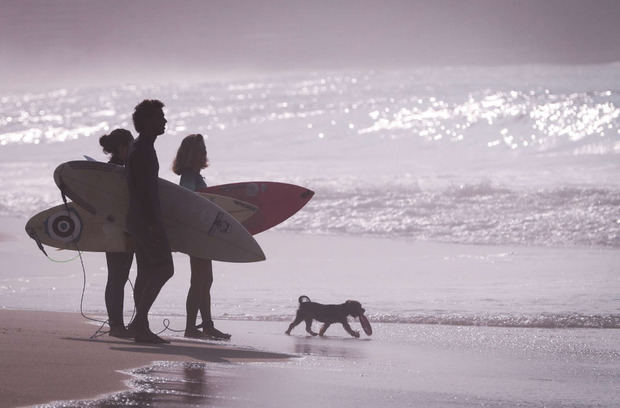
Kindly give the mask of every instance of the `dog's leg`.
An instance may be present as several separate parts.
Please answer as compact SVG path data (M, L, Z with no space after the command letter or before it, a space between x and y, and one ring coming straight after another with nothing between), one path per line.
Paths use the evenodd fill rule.
M304 320L299 311L298 311L295 319L289 326L285 333L288 335L290 335L291 330L296 326L302 322Z
M347 321L343 321L342 324L345 330L352 336L358 338L360 337L360 335L358 331L354 331L348 323Z
M318 334L314 332L313 333L311 325L312 326L313 319L311 318L307 319L305 319L306 325L306 331L313 336L315 336Z
M319 332L319 335L322 336L323 336L326 331L329 328L330 324L331 323L324 323Z

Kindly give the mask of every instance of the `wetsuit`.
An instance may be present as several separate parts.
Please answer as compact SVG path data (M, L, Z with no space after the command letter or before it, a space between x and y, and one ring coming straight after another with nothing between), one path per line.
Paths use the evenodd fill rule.
M181 175L179 184L184 187L192 191L196 191L202 189L207 188L206 184L203 177L198 173L194 171L190 170L185 170Z
M132 145L129 151L126 167L130 201L127 222L127 228L134 240L137 265L137 274L134 292L137 311L135 320L138 330L145 325L148 331L148 312L165 282L173 275L174 269L169 242L163 224L159 199L158 178L159 165L154 146L155 137L140 135Z
M124 288L128 278L134 255L133 252L106 252L106 258L108 270L108 276L105 291L105 302L108 315L109 324L111 328L120 328L124 329L123 311L124 299ZM118 157L112 156L108 163L124 166L124 162Z

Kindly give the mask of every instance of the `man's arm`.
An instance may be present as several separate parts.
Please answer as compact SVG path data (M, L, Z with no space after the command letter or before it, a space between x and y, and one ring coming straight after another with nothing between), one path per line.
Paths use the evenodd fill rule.
M155 206L158 205L157 178L152 172L143 154L139 152L133 152L128 163L128 171L131 183L131 187L133 190L132 195L136 205L136 209L139 213L142 220L149 225L158 222L158 212L155 211Z

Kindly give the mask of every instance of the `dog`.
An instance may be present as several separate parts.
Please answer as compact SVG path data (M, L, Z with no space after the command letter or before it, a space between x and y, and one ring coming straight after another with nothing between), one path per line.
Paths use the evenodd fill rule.
M318 334L312 330L312 323L314 319L323 323L318 335L323 336L331 324L336 323L341 323L346 331L352 336L358 338L360 337L359 332L352 329L347 320L348 316L356 317L367 320L364 315L365 310L362 306L360 302L348 299L345 303L333 305L325 305L311 301L308 296L303 295L298 298L299 304L295 320L289 326L285 333L289 336L292 329L303 321L306 323L306 331L314 337Z

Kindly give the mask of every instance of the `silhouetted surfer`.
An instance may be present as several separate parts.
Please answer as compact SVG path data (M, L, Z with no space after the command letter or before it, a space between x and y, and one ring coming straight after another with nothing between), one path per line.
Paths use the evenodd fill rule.
M133 337L133 333L125 328L123 316L124 292L124 288L128 278L134 255L132 252L106 252L106 257L108 269L108 276L105 291L105 301L108 314L108 321L110 328L109 335L122 338ZM130 131L123 129L115 129L109 134L100 137L99 142L106 154L110 154L110 158L109 163L120 165L124 165L126 161L130 146L134 139Z
M154 145L155 139L165 131L166 120L163 111L163 103L157 100L145 100L136 106L133 115L133 122L139 136L131 146L126 165L130 200L127 226L134 239L137 265L137 275L134 292L136 304L136 316L129 329L135 330L135 342L162 343L168 342L155 334L149 329L148 314L150 309L161 289L174 272L170 246L163 225L159 198L158 181L159 164Z
M206 338L220 340L229 340L231 335L220 331L214 327L214 323L211 314L211 299L210 292L213 281L212 261L190 256L191 280L186 302L186 320L185 337L196 338ZM173 171L181 176L180 185L193 191L199 190L207 187L203 177L201 176L200 171L208 166L207 152L203 136L199 134L192 134L183 139L173 163ZM200 332L197 328L196 323L198 311L200 311L202 321L201 326L204 331Z

